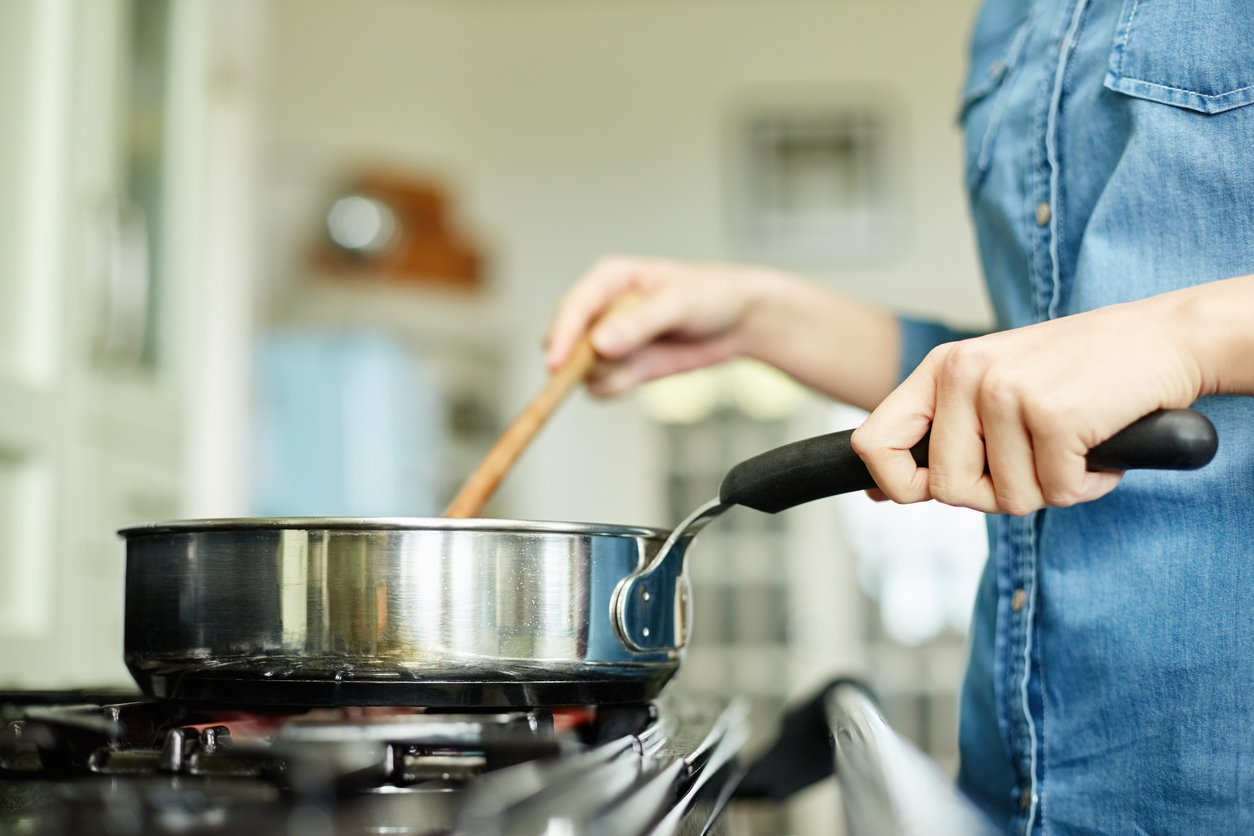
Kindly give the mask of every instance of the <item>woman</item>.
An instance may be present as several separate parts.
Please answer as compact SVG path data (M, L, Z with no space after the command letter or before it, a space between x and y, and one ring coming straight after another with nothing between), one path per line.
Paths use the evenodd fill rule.
M626 288L639 288L644 301L598 326L592 339L606 361L589 387L598 394L623 393L644 380L743 355L765 360L820 391L874 412L853 439L885 496L901 503L932 499L989 512L990 555L977 598L972 651L961 702L961 788L1009 832L1254 832L1254 402L1228 396L1254 394L1254 106L1254 4L1163 0L989 0L976 25L963 113L969 192L985 275L1001 331L969 340L938 325L891 317L771 270L613 258L596 265L563 299L551 335L548 363L559 365L582 330ZM1153 409L1195 403L1220 431L1220 455L1200 473L1086 473L1085 451ZM919 469L907 451L931 427L931 468Z

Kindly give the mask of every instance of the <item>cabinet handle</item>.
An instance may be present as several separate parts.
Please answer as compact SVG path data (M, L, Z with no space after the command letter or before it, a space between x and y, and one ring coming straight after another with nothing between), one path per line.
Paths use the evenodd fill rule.
M114 370L137 371L143 364L149 326L150 284L149 246L147 221L142 208L118 198L109 198L94 215L88 223L87 274L96 308L93 347L94 358L99 365Z

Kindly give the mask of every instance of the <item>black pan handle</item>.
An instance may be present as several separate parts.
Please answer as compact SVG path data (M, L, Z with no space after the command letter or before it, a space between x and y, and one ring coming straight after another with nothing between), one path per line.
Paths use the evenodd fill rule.
M824 497L875 488L875 481L850 444L851 429L785 445L740 463L728 472L719 490L722 503L745 506L771 514ZM1203 415L1187 408L1152 412L1090 450L1087 457L1089 471L1120 471L1136 469L1195 470L1207 465L1217 453L1218 439L1213 424ZM927 466L929 437L925 436L911 451L918 465Z

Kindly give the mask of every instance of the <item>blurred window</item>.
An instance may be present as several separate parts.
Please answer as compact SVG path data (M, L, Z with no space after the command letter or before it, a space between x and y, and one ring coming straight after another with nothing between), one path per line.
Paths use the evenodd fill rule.
M270 334L258 343L255 362L253 507L258 516L436 516L437 512L443 448L442 402L431 374L400 340L381 334L293 331Z
M734 236L737 248L751 257L802 263L839 262L876 255L886 250L891 242L894 223L891 123L877 106L813 103L770 105L750 108L736 120L732 136Z

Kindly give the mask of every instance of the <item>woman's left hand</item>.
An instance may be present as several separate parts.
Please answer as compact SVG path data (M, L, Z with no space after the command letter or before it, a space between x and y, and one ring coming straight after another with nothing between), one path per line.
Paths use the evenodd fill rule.
M891 393L853 435L852 443L887 498L904 503L933 499L986 512L1024 515L1046 506L1068 506L1098 498L1115 488L1123 474L1087 472L1085 455L1093 447L1156 408L1186 407L1207 390L1205 376L1190 344L1193 338L1176 293L1118 305L1039 324L936 347L910 377ZM918 468L909 451L931 427L928 468Z

